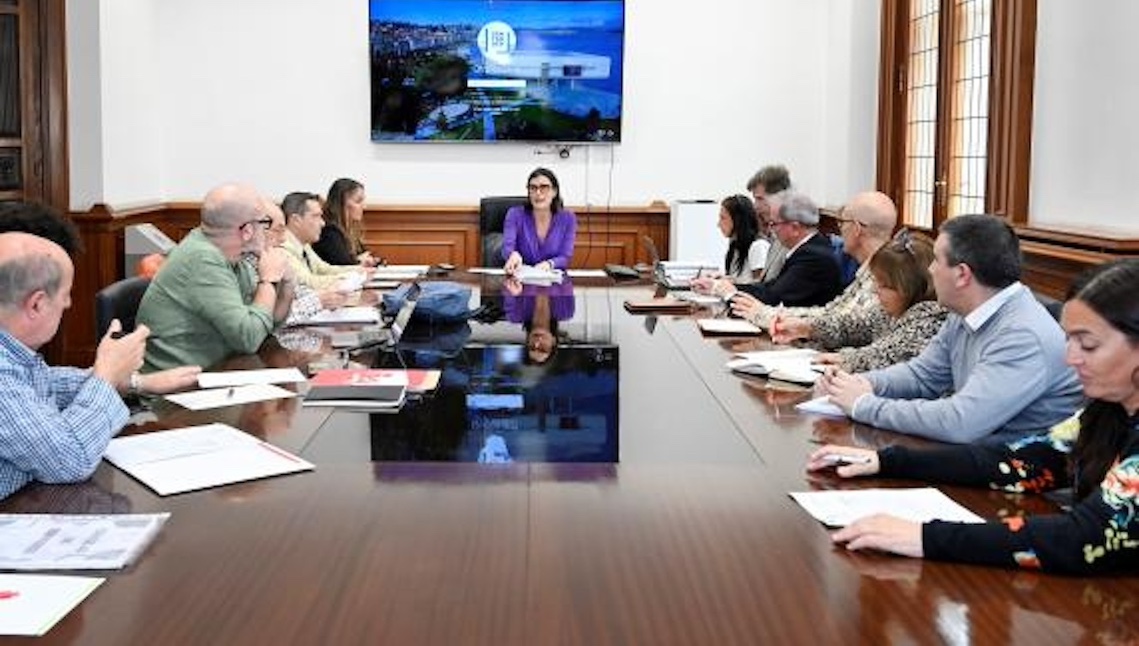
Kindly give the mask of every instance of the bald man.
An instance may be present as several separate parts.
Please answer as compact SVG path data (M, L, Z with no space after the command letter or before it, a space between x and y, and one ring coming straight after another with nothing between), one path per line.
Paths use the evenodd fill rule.
M203 200L200 226L189 233L169 255L143 297L136 320L150 328L152 333L148 345L142 372L152 372L182 365L211 366L232 355L255 353L272 331L288 317L294 294L293 276L284 253L280 248L266 245L266 233L273 225L273 220L265 210L263 197L251 186L237 184L227 184L211 190ZM242 261L245 257L256 258L256 264Z
M0 499L8 496L32 480L48 483L68 483L86 480L97 466L110 439L124 426L130 413L117 392L126 389L135 371L141 366L148 331L145 325L118 339L112 337L122 329L116 319L97 348L94 366L89 370L49 367L37 352L56 335L63 313L70 307L74 265L62 247L38 236L22 233L4 233L0 235L0 350L0 474Z
M785 343L798 339L808 339L825 348L833 348L851 341L850 330L857 330L867 345L877 333L889 325L889 316L882 308L877 297L877 288L869 266L870 258L890 240L897 222L897 209L890 197L880 192L863 192L853 197L837 215L845 251L859 262L859 267L854 279L841 294L824 306L786 308L776 316L779 309L765 305L747 294L741 294L732 300L733 312L769 331L776 342Z

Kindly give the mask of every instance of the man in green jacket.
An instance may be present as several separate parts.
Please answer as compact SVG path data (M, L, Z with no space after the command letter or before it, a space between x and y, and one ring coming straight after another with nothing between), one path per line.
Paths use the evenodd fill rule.
M189 233L169 255L141 301L136 321L150 329L143 373L184 365L211 366L231 355L254 353L271 333L288 316L294 292L292 272L282 249L265 245L265 235L273 220L264 211L263 197L251 186L228 184L211 190L203 200L200 226ZM256 256L256 272L250 262L242 262L245 256Z

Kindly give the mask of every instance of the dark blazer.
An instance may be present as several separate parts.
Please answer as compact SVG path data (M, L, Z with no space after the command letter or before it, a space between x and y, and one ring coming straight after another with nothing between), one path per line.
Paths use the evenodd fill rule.
M840 270L826 236L817 232L805 243L788 256L779 275L771 282L739 285L739 289L749 293L767 305L806 306L825 305L842 290Z
M329 222L322 228L319 240L312 244L312 248L322 260L333 265L355 265L360 264L357 255L365 250L355 251L353 245L343 230L335 224Z

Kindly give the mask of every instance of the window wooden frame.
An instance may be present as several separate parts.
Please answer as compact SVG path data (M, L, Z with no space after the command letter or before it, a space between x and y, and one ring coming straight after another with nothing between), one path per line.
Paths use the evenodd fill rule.
M1037 4L1036 0L998 1L993 2L991 54L991 82L989 94L988 157L986 176L985 211L1005 217L1014 224L1027 224L1028 216ZM907 74L909 0L883 0L879 100L877 187L902 205L905 171L905 86ZM948 126L945 122L943 104L949 87L943 76L938 98L939 147L948 139ZM954 0L941 0L943 43L952 21L948 19ZM943 218L935 210L934 229L939 227Z

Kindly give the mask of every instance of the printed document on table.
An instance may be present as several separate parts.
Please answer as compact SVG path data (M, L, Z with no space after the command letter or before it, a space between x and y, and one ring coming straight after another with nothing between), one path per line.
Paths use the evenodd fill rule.
M326 325L357 324L380 323L380 312L375 306L352 306L331 310L323 309L300 325Z
M250 385L202 390L166 395L165 399L190 410L202 410L269 400L296 397L296 393L272 384L252 384Z
M938 489L930 487L907 489L864 489L791 492L790 496L812 516L826 525L834 527L846 526L861 518L876 514L888 514L919 523L935 520L969 523L984 523L983 519L954 501Z
M238 370L219 372L204 372L198 375L198 385L202 388L213 388L261 384L299 383L306 381L305 376L296 368L277 368L275 369Z
M87 515L47 514L0 514L0 569L15 570L110 570L123 568L143 552L169 517L169 513L147 514Z
M41 636L45 634L100 585L104 582L104 578L49 575L0 574L0 635L31 636Z
M415 265L407 264L405 265L388 265L378 266L374 268L374 276L378 278L382 277L386 278L388 274L394 273L420 275L424 274L430 269L430 265Z
M337 291L344 293L349 293L360 290L363 286L368 277L362 272L349 272L341 276L335 287Z
M545 270L526 265L523 265L516 270L513 276L524 284L541 285L560 284L563 280L564 275L562 271L557 269L549 270Z
M312 464L250 435L224 424L215 423L206 425L117 438L112 439L104 456L108 461L137 479L162 496L314 469Z
M571 277L576 277L603 278L609 275L602 269L569 269L564 273Z

